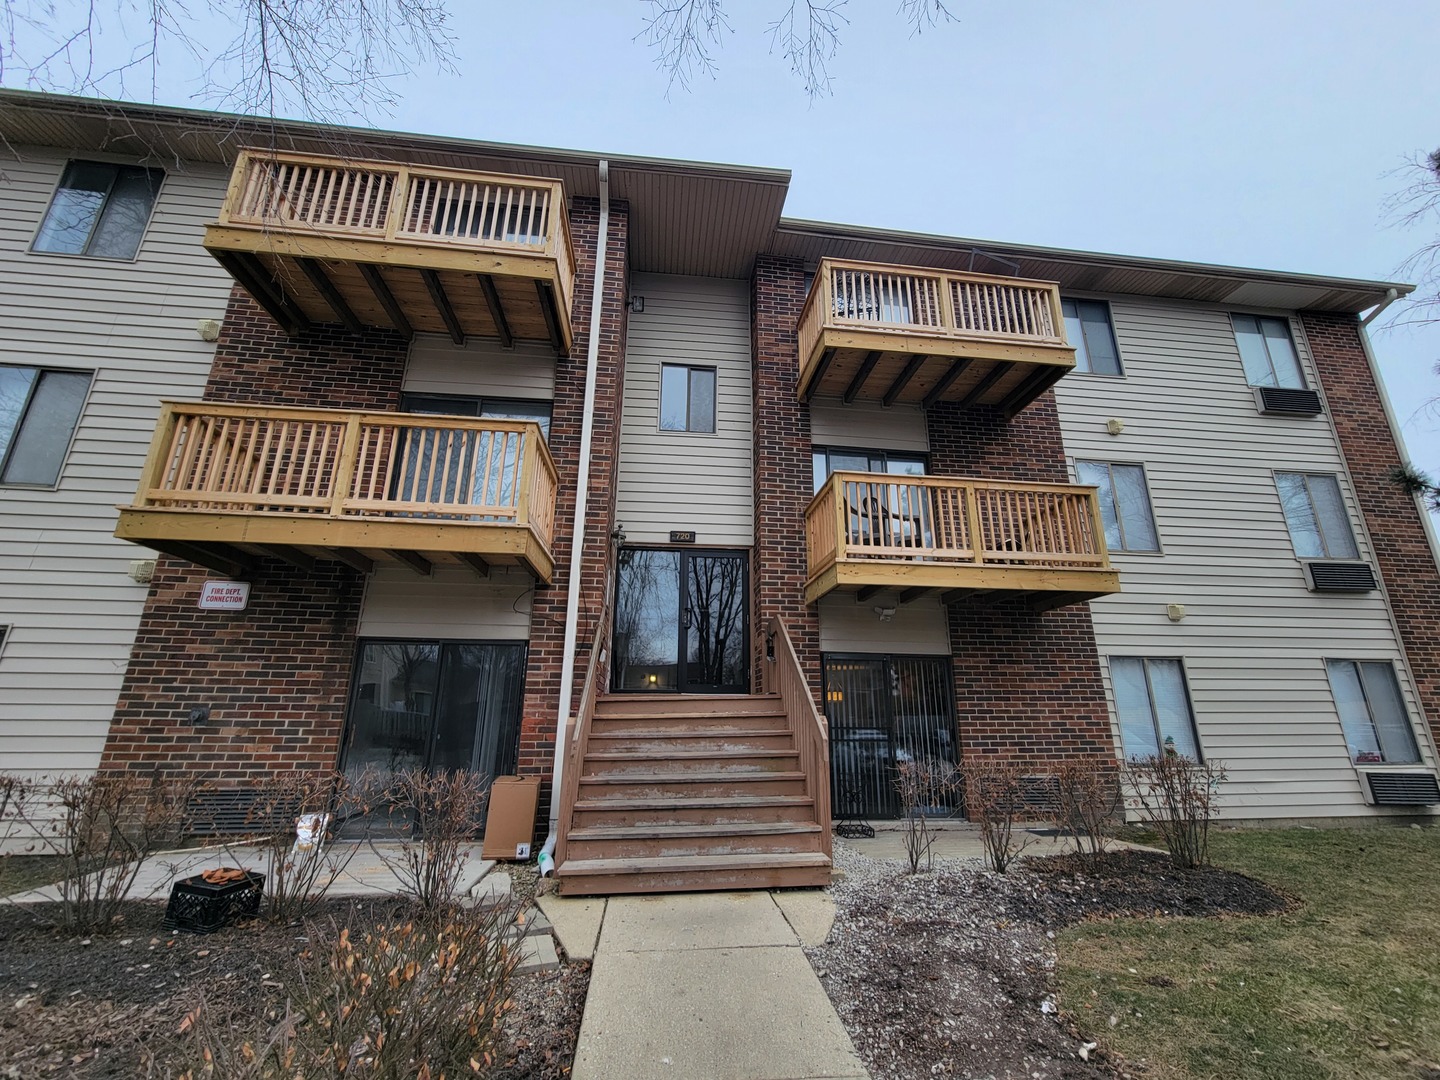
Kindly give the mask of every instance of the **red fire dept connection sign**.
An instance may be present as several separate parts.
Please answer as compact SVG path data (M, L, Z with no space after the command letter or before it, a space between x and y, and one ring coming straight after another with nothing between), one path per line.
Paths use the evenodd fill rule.
M199 608L205 610L242 611L247 608L250 586L249 582L220 581L210 580L203 584L198 603Z

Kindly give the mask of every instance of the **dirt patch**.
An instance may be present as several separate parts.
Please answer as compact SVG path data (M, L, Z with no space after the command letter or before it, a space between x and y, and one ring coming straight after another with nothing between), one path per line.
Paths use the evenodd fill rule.
M1091 859L1072 854L1025 859L1021 868L1036 879L1035 887L1016 896L1011 910L1017 915L1056 929L1089 918L1132 916L1179 916L1272 915L1294 909L1296 900L1245 874L1214 867L1176 869L1165 855L1133 850L1116 850Z
M1243 874L1212 868L1177 872L1164 856L1132 851L1111 852L1094 862L1071 855L1027 859L1006 875L996 875L956 862L941 863L933 873L908 874L902 863L865 857L837 841L836 866L846 875L832 887L838 917L827 944L806 951L872 1075L903 1080L941 1075L1043 1080L1124 1075L1055 1005L1055 931L1082 919L1154 914L1194 916L1275 914L1293 908L1292 899Z
M203 997L218 1024L233 1021L243 1029L281 998L280 974L288 977L310 937L304 926L276 927L254 921L203 937L162 931L163 904L127 904L120 931L108 937L69 939L53 933L24 908L0 907L0 1078L57 1076L109 1080L146 1075L152 1057L163 1063L174 1055L183 1016ZM493 1075L509 1080L566 1077L573 1057L589 974L588 964L567 964L557 971L518 976L512 984L513 1009L506 1019L506 1057ZM371 925L406 917L411 910L403 900L330 900L318 918L336 925Z

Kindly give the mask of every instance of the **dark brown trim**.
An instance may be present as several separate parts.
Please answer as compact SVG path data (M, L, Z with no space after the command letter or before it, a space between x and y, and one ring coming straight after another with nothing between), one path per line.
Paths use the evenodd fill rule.
M481 273L476 276L503 348L513 347L514 338L506 317L502 303L491 275Z
M419 270L433 301L455 344L463 346L465 342L465 334L437 272L432 269L424 268Z
M378 269L373 265L361 263L359 269L364 279L374 295L392 321L394 327L407 338L412 338L415 332L399 303Z
M308 258L297 258L297 262L306 276L340 321L353 333L360 334L363 330L363 325L318 262Z

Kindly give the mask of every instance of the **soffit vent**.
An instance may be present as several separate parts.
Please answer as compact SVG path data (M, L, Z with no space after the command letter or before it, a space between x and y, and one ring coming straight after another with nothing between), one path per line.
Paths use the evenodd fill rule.
M1432 773L1368 772L1364 774L1370 786L1372 801L1375 805L1405 806L1440 805L1440 783Z
M1339 562L1325 561L1306 563L1306 572L1310 590L1318 592L1368 592L1377 589L1377 584L1373 569L1367 562Z
M1318 392L1314 390L1273 387L1258 387L1256 391L1257 407L1261 413L1267 415L1305 417L1318 415L1323 411Z

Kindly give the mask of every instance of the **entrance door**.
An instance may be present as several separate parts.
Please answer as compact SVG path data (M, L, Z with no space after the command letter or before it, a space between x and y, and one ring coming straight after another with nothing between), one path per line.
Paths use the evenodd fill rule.
M746 693L748 689L749 649L748 618L748 552L626 548L620 553L614 634L613 688L618 691L662 691L688 693Z
M832 784L832 804L836 818L891 818L904 816L911 808L901 806L896 790L897 766L903 762L956 763L953 683L949 658L846 654L825 654L824 663L825 710L830 726ZM954 808L952 799L938 794L933 805L919 808L923 812L944 815Z

